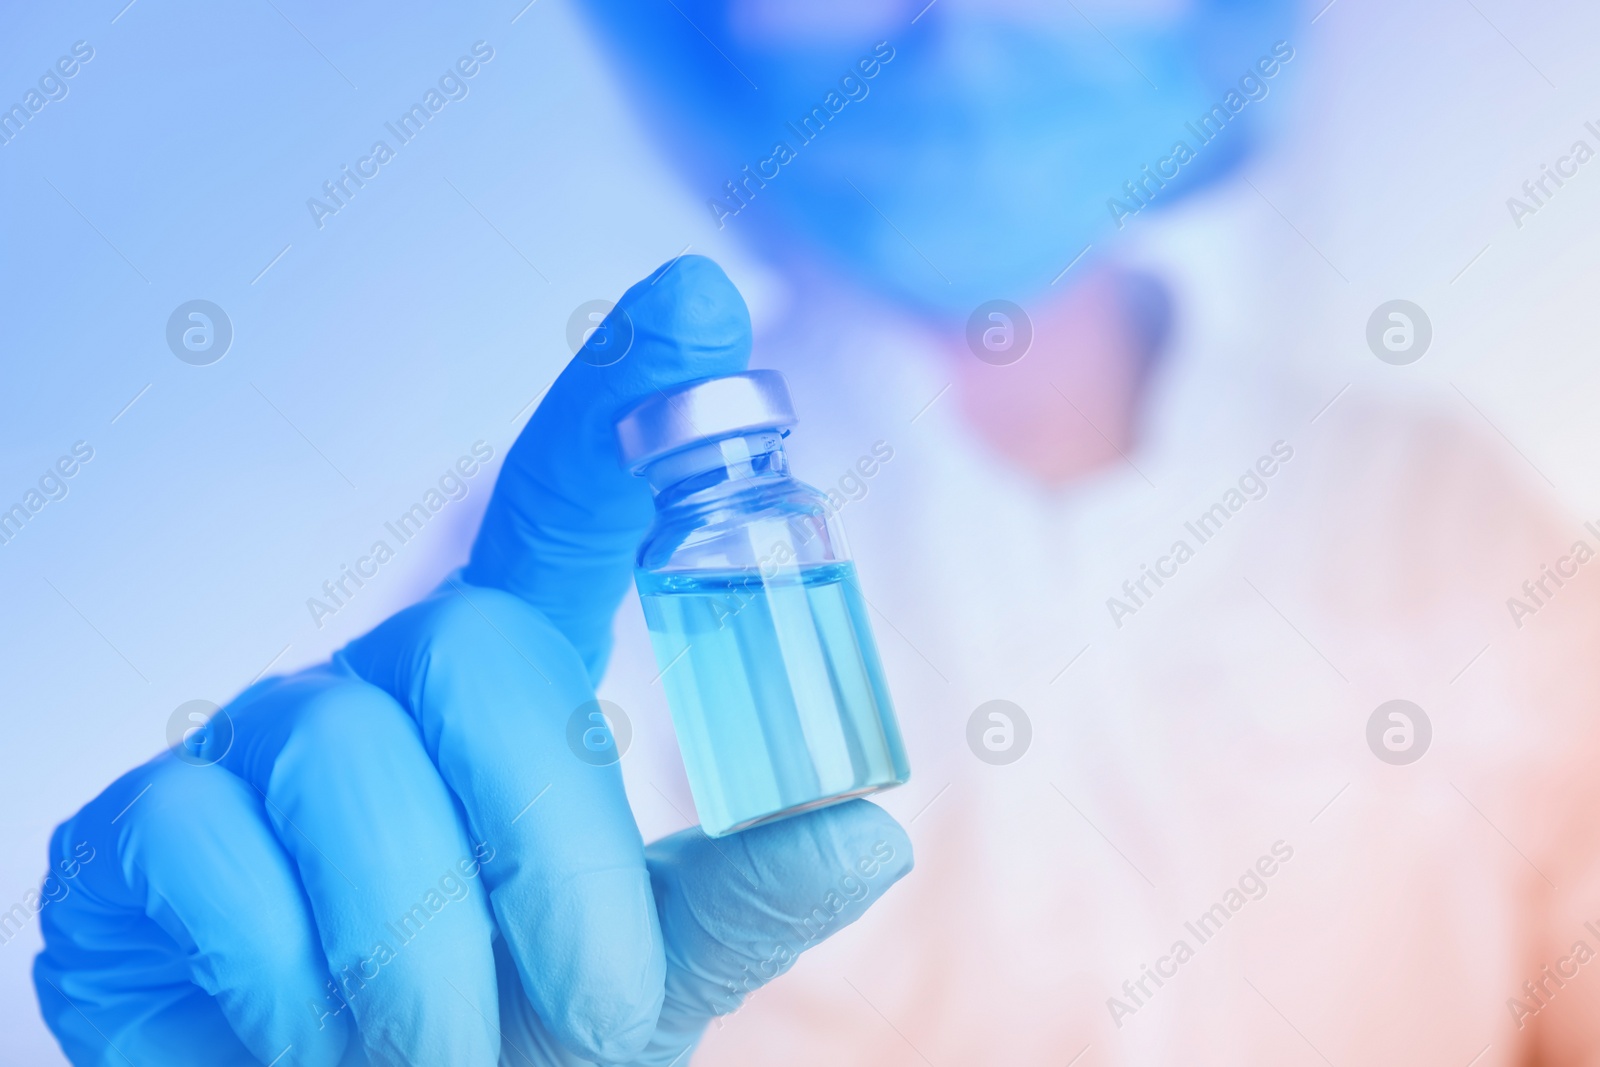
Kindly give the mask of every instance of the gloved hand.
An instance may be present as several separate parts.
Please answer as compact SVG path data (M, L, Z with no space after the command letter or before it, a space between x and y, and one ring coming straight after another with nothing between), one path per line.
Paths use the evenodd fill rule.
M629 290L591 345L616 337L625 314L635 335L628 355L610 367L575 359L560 377L507 458L467 570L316 668L254 685L226 708L236 735L222 762L200 767L170 751L119 779L53 834L52 861L94 848L66 896L41 912L46 944L34 970L44 1016L74 1063L126 1067L239 1064L306 1065L681 1064L710 1019L789 966L800 949L848 924L912 866L909 841L881 809L860 800L713 841L692 829L645 847L627 804L618 767L580 761L566 743L567 719L590 699L605 660L612 616L630 581L632 556L653 511L645 484L620 469L610 421L621 408L671 383L744 369L750 350L749 316L737 291L711 260L685 256Z

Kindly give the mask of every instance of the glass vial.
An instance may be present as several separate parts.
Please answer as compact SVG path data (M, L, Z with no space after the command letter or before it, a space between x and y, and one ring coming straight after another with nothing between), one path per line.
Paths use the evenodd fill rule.
M796 419L785 381L776 371L754 371L689 383L647 399L618 418L617 433L625 465L648 480L654 494L656 517L636 557L636 581L702 828L712 838L905 783L909 768L863 600L837 518L823 493L791 477L783 441Z

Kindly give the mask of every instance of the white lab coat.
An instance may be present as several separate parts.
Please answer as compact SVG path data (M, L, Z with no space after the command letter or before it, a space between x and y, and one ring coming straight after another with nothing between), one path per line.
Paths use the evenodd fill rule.
M697 1064L1461 1064L1600 1063L1600 964L1579 965L1573 943L1599 949L1600 855L1594 811L1596 583L1581 572L1518 629L1505 602L1580 537L1600 548L1600 538L1558 514L1530 469L1465 408L1390 395L1381 378L1361 379L1324 410L1340 383L1280 357L1320 342L1317 284L1289 267L1297 250L1249 223L1237 198L1224 194L1184 214L1140 253L1174 285L1179 315L1173 348L1147 399L1146 434L1129 461L1064 490L1046 489L987 450L947 394L910 421L952 378L928 335L861 298L808 292L758 342L756 359L790 374L803 420L790 445L799 476L826 487L880 440L895 454L843 510L914 767L911 783L877 799L909 828L918 864L861 922L808 952L791 972L710 1030ZM634 716L638 741L623 766L647 838L682 827L693 815L636 605L624 610L608 693ZM1379 704L1398 697L1418 703L1432 721L1432 745L1418 763L1388 766L1367 748L1366 721ZM992 767L967 748L967 717L996 697L1021 705L1033 725L1031 748L1016 764ZM1204 545L1186 528L1279 441L1294 454ZM1120 625L1106 603L1182 538L1196 551ZM1525 979L1556 991L1535 1015ZM1545 964L1578 973L1560 988L1540 974Z

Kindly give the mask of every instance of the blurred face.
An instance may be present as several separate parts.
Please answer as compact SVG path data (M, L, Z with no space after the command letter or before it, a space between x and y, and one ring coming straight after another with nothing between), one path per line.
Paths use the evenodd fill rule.
M1086 248L1093 263L1131 223L1111 206L1115 200L1143 209L1126 189L1152 169L1167 173L1149 199L1165 204L1231 168L1248 151L1259 106L1213 120L1226 131L1203 143L1186 130L1232 93L1259 100L1267 90L1255 65L1288 30L1286 0L1084 0L1076 5L1024 0L825 0L804 5L780 0L691 0L641 9L622 0L596 0L587 7L659 133L718 229L734 229L775 259L801 251L839 273L936 318L958 323L985 300L1025 301L1041 293ZM1180 162L1173 157L1180 137L1193 143Z
M1040 301L1033 311L1034 340L1024 359L998 366L975 358L963 339L947 346L956 402L967 422L996 454L1048 485L1067 485L1102 467L1118 464L1134 446L1138 427L1139 401L1151 351L1160 343L1166 310L1129 297L1140 291L1151 301L1162 298L1148 288L1154 281L1109 269L1089 273L1048 302Z
M778 44L800 40L855 40L905 25L931 5L927 0L820 0L800 5L788 0L733 0L728 4L731 25L745 41ZM969 14L986 13L1040 26L1062 16L1062 5L1044 0L934 0L947 8ZM1187 0L1082 0L1077 9L1096 21L1108 11L1150 18L1175 18L1191 6Z

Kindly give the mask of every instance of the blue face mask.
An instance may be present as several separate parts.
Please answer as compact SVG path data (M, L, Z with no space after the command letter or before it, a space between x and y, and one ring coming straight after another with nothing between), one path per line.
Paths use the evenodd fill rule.
M902 31L882 31L859 44L750 42L731 27L728 0L675 0L675 4L593 0L587 6L633 82L651 123L720 227L745 232L767 252L800 246L835 269L926 312L959 320L987 299L1025 300L1047 288L1088 245L1098 252L1152 211L1226 173L1248 154L1295 53L1287 35L1292 7L1283 0L1197 0L1181 19L1096 22L1105 37L1073 11L1027 23L996 14L956 12L936 5Z

